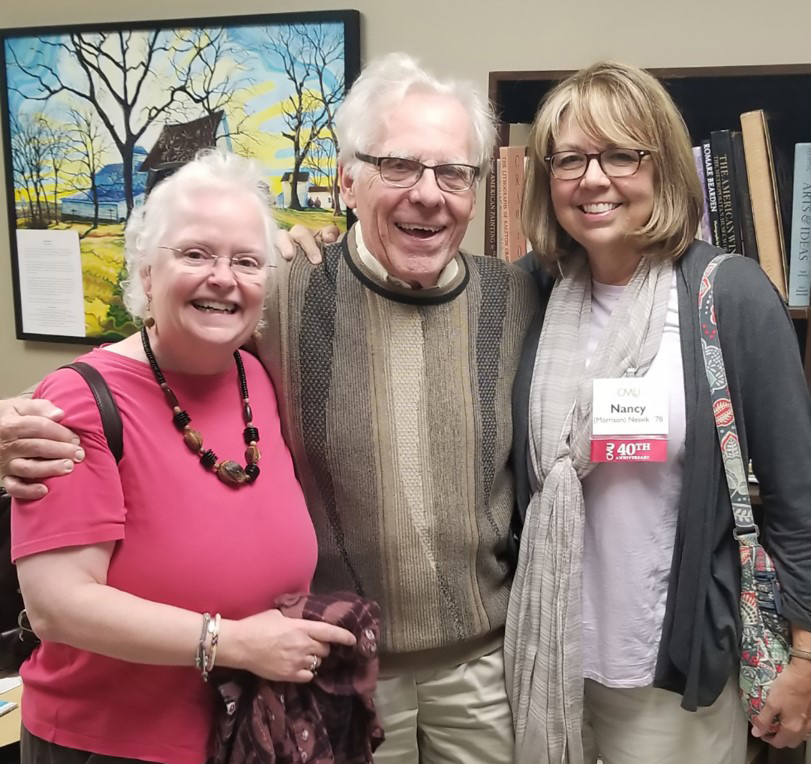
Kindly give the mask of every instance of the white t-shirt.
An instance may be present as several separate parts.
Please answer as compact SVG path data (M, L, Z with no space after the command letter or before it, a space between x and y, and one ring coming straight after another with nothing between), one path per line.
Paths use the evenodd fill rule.
M600 464L583 481L585 512L583 582L583 676L610 687L638 687L652 684L663 622L681 489L685 430L685 405L676 280L674 271L661 346L645 377L659 381L669 392L669 431L666 463L644 463ZM591 357L625 287L594 283L592 291L591 329L586 358Z

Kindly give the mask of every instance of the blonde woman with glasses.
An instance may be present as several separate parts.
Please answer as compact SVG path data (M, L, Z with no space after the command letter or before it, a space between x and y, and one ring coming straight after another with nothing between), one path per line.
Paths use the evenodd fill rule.
M677 108L660 83L641 69L603 62L570 76L549 93L531 130L523 221L537 255L525 263L543 284L554 279L541 333L528 341L515 390L515 461L522 535L517 574L512 588L505 646L519 764L593 764L599 755L605 764L744 764L747 723L736 691L741 623L737 614L740 570L731 509L704 366L697 300L702 273L719 250L694 239L702 209L702 189L694 167L689 136ZM754 730L776 747L797 746L811 731L811 515L811 409L791 321L779 296L755 261L737 256L720 265L716 285L717 321L744 453L760 480L768 545L783 586L783 611L792 624L795 650ZM650 461L621 461L600 433L622 440L628 423L645 413L657 425L643 433Z

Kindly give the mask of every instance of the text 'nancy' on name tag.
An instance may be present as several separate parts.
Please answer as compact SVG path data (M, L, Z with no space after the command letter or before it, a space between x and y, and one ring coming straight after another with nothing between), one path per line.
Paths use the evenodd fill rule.
M668 435L668 389L659 383L640 377L624 377L611 379L594 379L593 386L592 417L593 435Z

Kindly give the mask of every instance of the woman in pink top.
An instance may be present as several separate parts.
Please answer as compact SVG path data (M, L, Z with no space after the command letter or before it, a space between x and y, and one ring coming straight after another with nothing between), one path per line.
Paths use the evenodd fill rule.
M49 375L35 393L65 410L63 422L77 433L87 454L66 479L48 481L48 494L35 504L18 500L13 516L13 551L30 620L42 643L22 669L24 683L22 761L79 762L93 755L176 764L201 764L208 758L215 695L204 679L213 666L244 669L266 679L307 683L333 643L354 644L351 633L329 624L285 618L273 606L280 594L307 591L317 557L315 536L281 431L273 388L259 361L238 349L250 338L262 315L274 229L263 179L252 164L233 155L212 152L196 159L156 187L143 206L133 212L126 229L127 308L145 324L140 333L81 357L102 373L118 404L123 425L123 457L117 465L104 437L98 409L85 382L71 369Z

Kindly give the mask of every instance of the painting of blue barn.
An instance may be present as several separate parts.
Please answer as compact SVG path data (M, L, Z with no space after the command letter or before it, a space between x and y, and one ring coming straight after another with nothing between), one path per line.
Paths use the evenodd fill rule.
M127 204L124 185L123 163L113 163L105 166L95 174L95 181L89 188L60 199L60 215L62 220L96 220L100 222L124 222L127 218ZM132 175L133 191L133 202L136 207L143 202L149 173L134 170ZM147 156L146 150L137 145L133 150L133 166L138 168Z
M82 342L115 341L138 330L122 303L122 281L127 277L124 253L124 227L129 214L143 202L154 186L204 149L224 149L257 161L280 229L302 223L315 230L331 224L346 230L347 219L340 197L334 115L359 67L359 14L355 11L293 13L239 16L217 25L206 19L130 26L122 24L9 31L0 43L0 132L4 133L9 190L12 259L19 261L18 239L25 238L24 229L70 233L80 253L85 332L48 334L18 326L18 336L29 338L72 338Z

